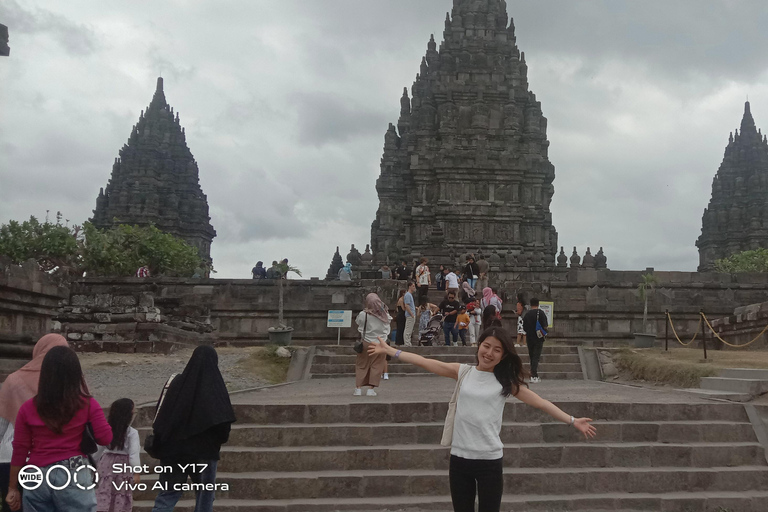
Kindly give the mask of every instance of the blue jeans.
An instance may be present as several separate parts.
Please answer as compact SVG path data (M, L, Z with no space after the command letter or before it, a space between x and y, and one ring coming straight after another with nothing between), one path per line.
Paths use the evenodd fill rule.
M40 468L45 481L36 489L23 491L22 505L25 512L95 512L97 507L95 488L88 490L79 488L76 484L86 488L93 485L94 475L92 471L86 468L74 473L78 466L71 469L67 461L62 461ZM58 465L64 465L68 469L57 468L49 472L50 468ZM56 490L66 484L69 478L69 484L62 489Z
M187 476L190 477L193 483L211 484L215 483L218 460L206 460L204 461L196 461L196 463L208 464L205 470L200 473L190 471L182 472L177 462L172 463L165 461L160 461L163 466L171 466L175 469L173 473L164 473L159 475L159 481L164 483L168 490L160 491L156 499L152 512L172 512L183 494L182 490L174 490L174 484L183 484L187 482ZM195 512L213 512L214 491L195 491L196 501Z
M445 322L443 325L443 329L445 340L446 346L451 346L452 344L450 341L450 336L452 336L454 344L458 342L458 331L456 323L449 323Z
M467 281L472 289L474 290L477 282L477 279L473 279L469 278Z

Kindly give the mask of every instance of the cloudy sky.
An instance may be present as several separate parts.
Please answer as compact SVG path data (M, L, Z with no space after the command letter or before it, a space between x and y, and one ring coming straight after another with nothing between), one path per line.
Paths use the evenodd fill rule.
M403 86L411 86L432 32L439 41L452 0L187 0L108 2L91 0L1 0L0 22L9 26L11 58L0 58L0 222L58 211L77 224L90 217L99 188L106 185L114 159L153 94L157 75L164 76L167 100L181 116L218 235L212 246L218 277L247 277L254 261L288 257L308 276L324 276L337 244L345 255L351 243L364 248L377 207L375 186L387 123L397 121ZM518 43L529 64L529 81L549 120L550 158L557 170L552 218L566 249L604 246L612 269L696 270L698 258L695 242L729 133L739 125L747 95L758 126L768 130L768 8L764 0L508 0L509 14L516 20Z

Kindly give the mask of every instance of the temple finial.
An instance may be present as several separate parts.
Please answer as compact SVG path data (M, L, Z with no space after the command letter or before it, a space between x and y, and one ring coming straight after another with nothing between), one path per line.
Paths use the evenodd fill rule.
M162 77L158 77L157 81L156 92L163 92L163 79Z

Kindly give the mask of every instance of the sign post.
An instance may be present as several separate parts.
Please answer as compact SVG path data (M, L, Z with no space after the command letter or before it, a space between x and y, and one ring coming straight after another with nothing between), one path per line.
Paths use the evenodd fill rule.
M545 314L548 320L549 324L546 328L552 328L554 325L554 319L553 321L554 313L554 302L546 302L542 301L539 305L539 309Z
M352 310L328 310L327 327L332 328L337 328L338 330L337 345L340 345L341 328L348 328L352 326Z

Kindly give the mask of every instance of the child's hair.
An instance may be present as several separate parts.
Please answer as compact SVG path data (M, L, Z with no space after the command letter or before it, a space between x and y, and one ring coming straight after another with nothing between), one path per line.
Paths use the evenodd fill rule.
M427 297L423 296L419 298L419 306L422 307L426 307L428 303L428 301Z
M517 395L521 386L527 386L525 380L529 375L529 373L523 366L522 360L516 352L513 339L509 333L504 329L500 327L491 327L483 331L478 340L478 354L480 347L485 340L492 337L498 340L501 344L504 354L501 360L494 368L493 372L498 381L502 386L502 390L501 394L505 397Z
M467 309L468 308L464 305L461 305L459 309L461 311L466 311Z
M112 441L109 446L109 449L116 450L121 450L125 448L125 444L128 428L133 418L134 403L131 399L125 398L117 400L111 404L108 418L108 422L112 429L113 437Z

